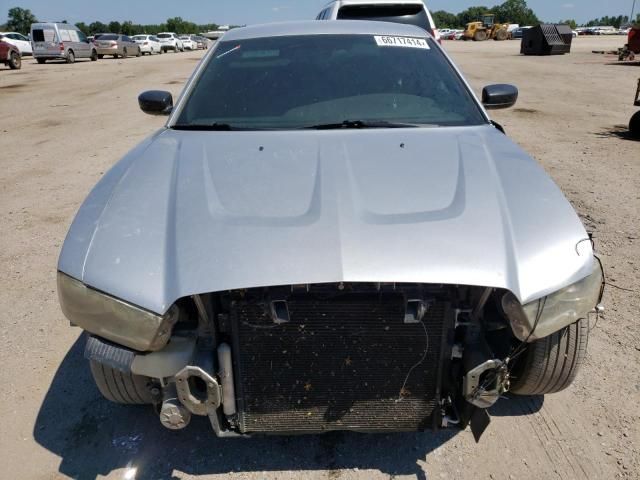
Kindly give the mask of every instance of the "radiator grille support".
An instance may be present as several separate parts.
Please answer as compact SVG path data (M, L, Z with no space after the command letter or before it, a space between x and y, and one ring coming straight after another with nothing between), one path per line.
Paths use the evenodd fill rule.
M325 299L307 293L291 295L287 300L290 319L285 323L274 323L269 300L243 300L234 302L231 313L234 336L235 375L238 397L239 425L242 432L310 433L335 430L380 431L415 431L430 428L438 416L440 370L449 304L431 300L422 322L405 323L405 296L398 292L381 294L364 293L340 295Z

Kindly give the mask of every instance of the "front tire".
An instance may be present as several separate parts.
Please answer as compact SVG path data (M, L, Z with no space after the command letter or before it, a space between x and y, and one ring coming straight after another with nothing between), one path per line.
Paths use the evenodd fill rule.
M21 67L21 56L15 52L11 52L10 57L8 63L10 69L15 70L20 69Z
M483 41L487 40L488 36L486 31L482 30L475 32L473 40L476 41Z
M542 395L560 392L571 385L585 359L587 350L589 331L589 324L588 319L582 319L577 322L547 337L529 344L524 354L514 367L511 391L519 395Z
M632 117L629 124L629 129L631 134L636 138L640 139L640 111L637 111Z
M98 55L96 50L92 50L92 51L91 55L90 60L94 62L97 61L99 56Z
M93 378L98 389L103 396L108 400L115 403L129 405L136 405L153 404L153 398L150 388L150 379L130 373L125 373L107 366L95 361L90 361L90 367Z

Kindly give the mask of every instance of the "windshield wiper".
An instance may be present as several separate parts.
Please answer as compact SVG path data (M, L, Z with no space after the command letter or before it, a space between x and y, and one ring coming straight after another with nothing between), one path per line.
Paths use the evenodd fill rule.
M220 123L216 122L211 124L176 124L171 127L172 129L181 130L206 131L231 131L252 130L256 130L258 129L238 127L227 123Z
M419 126L415 124L398 123L383 121L374 121L352 120L346 120L340 123L334 123L320 124L311 126L303 127L305 129L327 130L336 129L357 129L380 128L413 128Z

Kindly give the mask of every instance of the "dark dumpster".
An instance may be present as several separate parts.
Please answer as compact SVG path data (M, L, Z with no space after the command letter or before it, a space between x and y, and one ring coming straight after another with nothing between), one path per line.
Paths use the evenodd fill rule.
M570 53L573 36L571 28L567 25L557 24L542 24L525 31L523 37L521 45L521 54L528 55L558 55Z

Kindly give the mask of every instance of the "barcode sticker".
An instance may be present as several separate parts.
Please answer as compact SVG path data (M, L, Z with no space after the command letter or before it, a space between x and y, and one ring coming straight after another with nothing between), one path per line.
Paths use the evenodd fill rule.
M374 36L376 42L378 46L395 47L412 48L416 48L429 50L430 48L426 39L424 38L409 37L389 36Z

